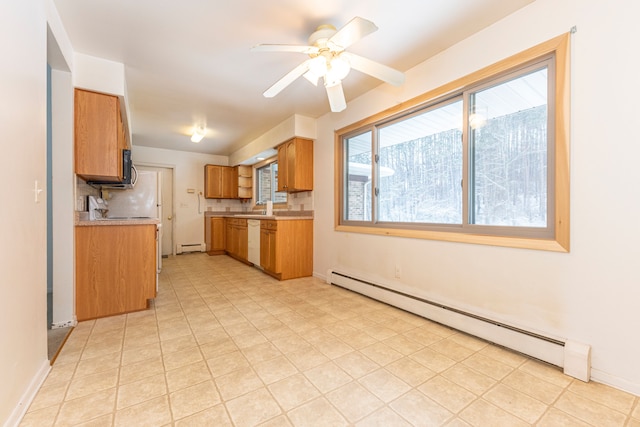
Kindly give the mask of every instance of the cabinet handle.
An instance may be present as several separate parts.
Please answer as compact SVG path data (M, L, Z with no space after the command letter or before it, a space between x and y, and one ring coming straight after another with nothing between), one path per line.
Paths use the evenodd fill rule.
M172 220L172 216L168 216L167 218L168 220Z

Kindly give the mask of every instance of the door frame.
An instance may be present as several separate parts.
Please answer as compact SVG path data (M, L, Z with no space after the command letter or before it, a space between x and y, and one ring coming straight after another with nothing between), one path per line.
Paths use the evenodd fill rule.
M176 165L158 163L148 162L135 162L136 166L144 168L146 167L153 168L158 168L171 169L172 173L171 182L171 201L172 199L171 214L172 218L171 223L171 235L172 239L171 246L171 255L174 256L176 255L175 235L175 201L176 169ZM166 213L165 207L163 202L163 215L167 214ZM165 191L164 185L162 191Z

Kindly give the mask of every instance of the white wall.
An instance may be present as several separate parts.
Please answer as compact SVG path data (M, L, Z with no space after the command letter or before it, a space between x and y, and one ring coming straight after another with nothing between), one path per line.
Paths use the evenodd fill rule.
M154 148L134 145L132 149L132 158L134 163L155 166L174 167L174 245L197 243L204 243L204 213L208 205L216 202L207 200L200 196L200 210L198 204L198 192L204 192L204 164L228 165L228 157ZM240 201L227 201L228 206L235 204L240 208ZM190 194L186 189L194 189L196 193ZM167 207L164 207L164 212L167 213Z
M640 272L637 267L640 207L636 186L640 143L636 133L638 89L637 18L640 14L640 4L623 0L538 0L532 4L409 71L406 84L400 89L384 85L352 102L343 113L323 116L318 123L318 139L315 145L315 274L321 277L330 269L346 271L375 281L379 280L409 292L545 334L587 343L592 346L592 378L640 394L640 342L637 338L640 321ZM578 32L572 36L571 251L567 254L456 243L334 232L334 184L333 180L334 156L333 129L338 129L570 30L575 24ZM402 269L402 279L394 279L394 267L397 263Z
M48 370L46 336L46 191L39 193L39 202L35 203L35 182L44 190L46 181L46 17L44 2L37 0L0 2L0 43L2 54L2 65L0 69L0 91L3 100L0 104L0 142L2 149L0 160L0 199L3 205L0 227L0 281L0 324L3 328L0 337L0 424L15 423Z
M317 135L316 120L309 117L294 114L282 122L278 124L254 140L246 142L245 144L229 156L229 164L234 166L250 158L273 148L294 137L299 137L311 139L315 139Z
M52 163L53 253L53 324L57 326L75 324L74 275L74 259L68 255L74 253L74 219L75 201L74 197L75 179L73 160L74 125L73 121L74 103L73 99L74 95L70 72L53 69L51 78L52 90Z
M130 115L131 115L128 100L128 95L125 74L125 64L76 52L74 55L73 68L73 86L75 87L118 96L123 116L123 121L131 139L132 131Z

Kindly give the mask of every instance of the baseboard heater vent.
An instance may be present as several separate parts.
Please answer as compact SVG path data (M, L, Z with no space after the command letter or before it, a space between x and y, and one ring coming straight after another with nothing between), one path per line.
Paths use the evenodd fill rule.
M364 295L450 327L522 353L560 367L564 367L565 357L565 341L545 336L481 316L412 295L345 274L334 271L330 271L329 283Z
M178 254L194 252L205 252L206 250L206 244L204 243L195 243L191 244L178 244L177 246L176 253Z

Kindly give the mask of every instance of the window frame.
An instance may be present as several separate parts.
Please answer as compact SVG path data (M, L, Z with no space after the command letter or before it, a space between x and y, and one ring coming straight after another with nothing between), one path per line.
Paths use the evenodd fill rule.
M253 209L264 209L265 203L259 203L259 193L260 189L259 182L259 175L258 170L265 167L270 166L278 162L277 156L274 156L253 165L254 170L253 174L254 178L254 205ZM286 200L283 202L274 202L273 205L277 207L286 206L288 202L288 193L284 192L278 192L277 189L277 182L273 182L272 181L272 188L276 189L272 193L280 193L285 194ZM273 186L274 183L276 184L275 188Z
M418 96L410 100L336 131L335 136L335 220L335 231L382 235L519 248L565 252L570 251L569 214L569 166L569 126L570 122L569 107L569 77L570 69L569 44L570 34L566 33ZM506 233L502 230L496 234L489 234L491 226L467 225L465 230L447 225L431 224L427 227L422 227L415 223L375 223L371 221L344 221L344 139L372 130L372 151L378 142L375 126L381 126L420 111L424 111L434 105L462 95L471 88L475 91L487 82L495 84L509 74L540 62L550 56L555 73L552 83L552 91L548 106L549 119L553 126L549 137L554 139L548 156L553 162L550 167L547 189L549 208L553 215L550 234L544 235L526 232L525 227L507 227L519 234ZM463 113L466 119L468 107L465 102ZM463 212L463 225L467 219L467 213ZM466 169L469 161L466 157L463 164ZM464 188L464 197L468 197L468 189ZM372 199L372 210L377 201ZM377 168L376 162L372 162L372 168ZM469 156L466 149L462 156Z

